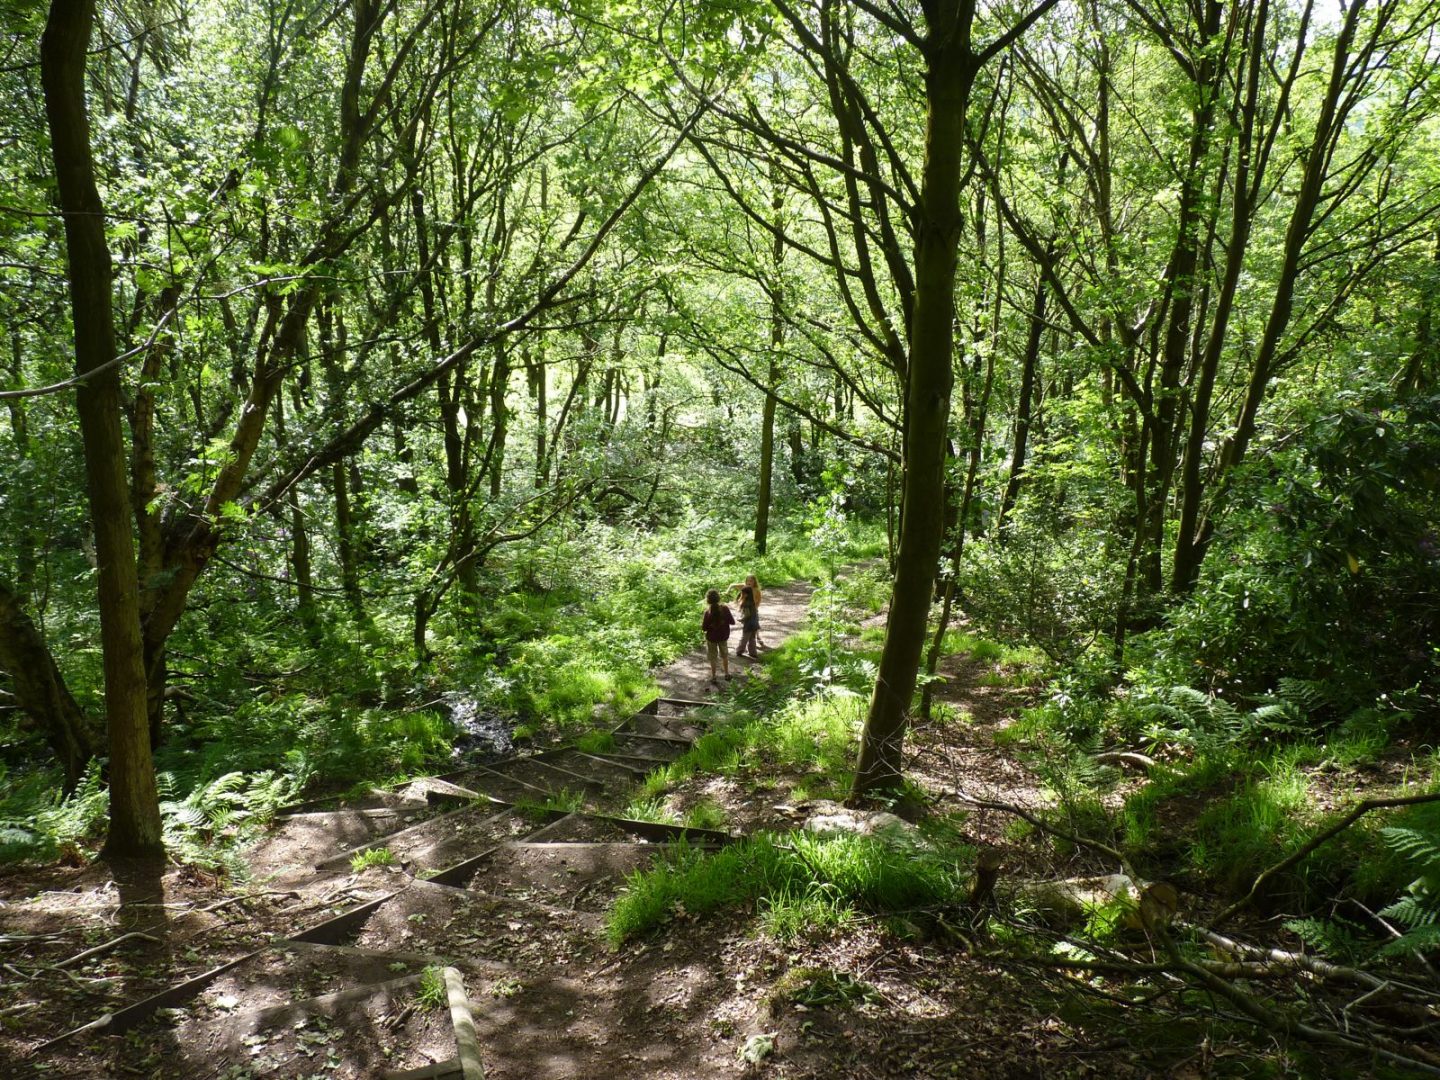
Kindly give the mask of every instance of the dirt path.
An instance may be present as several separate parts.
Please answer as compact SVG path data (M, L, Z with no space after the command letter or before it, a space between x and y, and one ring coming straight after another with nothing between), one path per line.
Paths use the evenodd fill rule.
M762 596L760 640L766 644L761 652L779 645L803 624L812 587L804 583L793 583L788 585L763 589ZM665 696L697 700L710 699L715 693L704 643L655 674ZM737 626L728 642L730 670L737 681L747 678L754 667L754 662L735 656L734 649L740 640ZM695 617L698 640L701 612L697 610Z

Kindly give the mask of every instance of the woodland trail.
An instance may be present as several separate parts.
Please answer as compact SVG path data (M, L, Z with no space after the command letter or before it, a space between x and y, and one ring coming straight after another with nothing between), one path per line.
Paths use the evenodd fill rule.
M646 772L680 756L705 729L711 688L705 651L700 647L656 674L663 697L579 748L572 742L533 754L515 754L373 794L364 802L305 804L279 816L276 831L250 853L251 869L267 900L249 913L251 936L166 935L168 924L145 927L159 942L153 980L134 984L126 1003L42 1047L31 1061L75 1076L400 1078L450 1077L531 1080L609 1076L675 1078L734 1075L734 1045L704 1032L732 991L719 956L669 944L612 952L604 941L604 914L628 873L647 866L673 842L711 849L733 839L722 832L617 817ZM810 587L798 583L765 592L762 638L775 647L803 624ZM764 1015L726 1018L738 1034L763 1031ZM736 686L750 676L750 663L731 656ZM544 807L579 800L578 812ZM351 869L357 856L372 863L364 872Z

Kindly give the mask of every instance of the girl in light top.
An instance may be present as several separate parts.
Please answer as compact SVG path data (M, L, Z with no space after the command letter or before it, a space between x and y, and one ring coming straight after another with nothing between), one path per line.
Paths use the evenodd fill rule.
M750 645L750 656L755 657L758 647L766 647L759 637L760 622L759 617L759 611L761 603L761 588L755 575L750 573L743 583L732 585L728 587L736 593L736 603L741 605L743 614L744 608L742 594L742 590L748 587L752 591L754 606L754 631ZM742 638L742 649L744 640Z
M739 606L742 635L737 650L737 656L743 657L748 655L752 660L758 657L755 639L759 624L757 605L754 600L754 591L748 584L740 588Z

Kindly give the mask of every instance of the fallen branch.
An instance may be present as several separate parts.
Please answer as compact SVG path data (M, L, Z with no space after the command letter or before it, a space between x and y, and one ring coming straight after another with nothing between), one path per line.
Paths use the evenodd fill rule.
M161 944L161 940L151 935L137 931L124 934L103 944L84 951L52 965L48 965L51 969L60 970L82 962L108 952L129 940L139 939L155 944Z
M1140 910L1149 937L1160 944L1174 969L1196 979L1215 994L1237 1007L1245 1016L1269 1031L1282 1033L1321 1045L1334 1046L1360 1053L1368 1053L1427 1075L1440 1077L1440 1065L1432 1055L1419 1051L1404 1053L1381 1044L1389 1041L1376 1034L1368 1041L1335 1031L1315 1027L1298 1019L1283 1009L1271 1008L1203 964L1187 959L1180 951L1164 923L1152 917L1143 903Z
M1363 987L1370 991L1403 990L1433 998L1440 997L1440 993L1414 984L1383 978L1356 968L1333 964L1318 957L1276 948L1269 948L1238 942L1207 928L1185 923L1185 927L1216 948L1237 956L1249 957L1266 962L1287 966L1295 970L1302 970L1323 980L1349 983Z
M1074 845L1092 850L1114 859L1133 881L1139 880L1126 856L1118 849L1110 845L1066 832L1046 822L1026 809L1015 805L976 798L959 789L957 793L961 800L972 806L982 809L989 809L1012 814L1021 818L1042 831Z
M1149 756L1134 751L1111 751L1097 754L1093 758L1099 764L1112 764L1116 763L1129 765L1147 773L1157 767L1157 762Z
M1318 834L1287 857L1261 872L1246 895L1222 911L1214 920L1215 925L1221 925L1250 905L1259 894L1264 884L1277 875L1284 872L1373 810L1428 803L1440 802L1440 792L1428 794L1363 800L1336 824Z

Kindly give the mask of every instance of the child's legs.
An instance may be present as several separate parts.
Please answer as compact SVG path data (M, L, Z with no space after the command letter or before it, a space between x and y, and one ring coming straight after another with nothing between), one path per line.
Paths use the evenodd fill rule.
M723 667L724 674L729 678L728 651L728 640L717 643Z
M717 662L718 656L724 648L724 643L717 642L707 639L707 653L713 679L717 673Z

